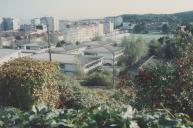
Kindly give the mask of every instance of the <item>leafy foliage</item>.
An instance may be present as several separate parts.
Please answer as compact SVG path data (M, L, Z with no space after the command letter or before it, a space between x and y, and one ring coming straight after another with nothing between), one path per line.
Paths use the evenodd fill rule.
M128 62L129 60L131 64L132 64L136 63L139 59L143 57L147 54L148 48L146 42L144 41L140 38L134 39L136 38L129 39L128 37L124 37L124 40L123 38L122 43L125 48L125 54L128 58Z
M167 102L173 104L174 100L172 97L173 94L176 89L175 84L174 84L176 79L175 74L176 73L175 68L173 65L169 64L160 64L155 67L153 66L148 66L148 67L143 69L140 74L135 79L135 85L134 87L136 98L134 102L134 105L139 109L148 108L152 109L161 107L161 104L159 103ZM143 93L146 92L145 94Z
M192 22L193 20L193 11L186 11L188 12L184 12L172 14L150 14L140 15L136 15L132 14L122 15L123 19L123 22L130 22L141 23L142 21L145 22L168 22L173 24L176 23L174 24L181 23Z
M136 77L135 82L136 83L134 87L135 93L136 95L134 104L140 109L144 108L148 109L152 109L159 108L165 106L165 107L171 109L172 113L178 112L182 112L188 114L192 119L193 117L193 94L192 96L193 88L193 61L192 63L193 58L192 53L193 45L193 41L192 36L188 33L179 31L175 36L174 38L170 39L174 45L173 46L175 54L172 55L175 55L166 62L163 59L163 63L158 64L157 67L150 67L152 66L146 68L141 72L139 76Z
M0 67L0 105L5 105L17 107L23 109L30 109L33 104L39 103L43 103L48 104L52 106L54 106L59 94L57 84L56 78L58 73L58 67L55 63L41 62L35 61L28 58L23 58L21 59L17 59L4 64L4 65Z
M110 72L104 71L102 72L97 72L90 75L82 82L82 85L87 86L104 86L108 87L106 86L111 87L112 85L112 74Z
M118 90L114 90L112 89L108 91L109 90L95 89L90 89L79 85L79 83L73 79L68 78L64 78L62 82L61 80L60 87L60 91L61 93L60 100L57 106L59 107L57 108L71 108L75 109L86 108L91 108L95 107L99 105L105 105L113 107L113 108L122 106L124 104L128 104L130 97L126 92L122 92ZM66 82L63 82L64 81Z
M59 41L56 45L56 47L62 47L66 44L67 44L64 40L63 41Z
M147 34L148 32L146 27L144 23L139 24L135 25L134 29L133 30L134 34L135 33Z
M16 127L45 128L45 127L52 128L58 128L62 127L69 128L98 128L105 127L114 128L112 127L119 128L135 128L139 126L142 128L166 128L164 127L173 128L189 128L193 126L193 121L192 123L187 115L180 113L181 114L172 115L165 111L161 110L150 112L142 112L134 113L127 107L123 107L114 109L104 106L100 106L95 108L89 109L81 109L77 110L71 109L51 109L45 106L35 106L32 111L26 112L18 110L20 109L10 108L0 108L0 127Z
M174 128L179 128L183 127L185 128L189 128L193 126L193 123L188 115L181 113L177 113L174 115L173 115L169 112L165 110L155 110L157 111L145 112L140 112L138 113L134 116L134 120L137 120L137 124L142 128Z
M169 26L166 24L165 23L162 27L162 31L164 34L168 34L170 30Z
M0 110L0 126L3 127L27 127L38 128L36 127L42 128L46 127L53 128L64 127L68 128L81 127L87 128L94 127L92 128L103 127L129 127L130 123L128 119L124 119L121 115L122 113L120 112L125 112L126 110L127 109L122 110L124 109L111 110L108 108L102 107L98 107L94 109L84 109L78 110L68 109L64 109L52 110L46 107L39 106L34 109L34 111L28 112L23 112L17 109L13 108L5 108Z

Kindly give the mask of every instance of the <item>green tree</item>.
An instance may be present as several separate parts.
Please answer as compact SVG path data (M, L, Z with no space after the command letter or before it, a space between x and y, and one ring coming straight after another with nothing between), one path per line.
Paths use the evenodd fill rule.
M170 29L168 25L166 24L165 23L162 27L162 30L163 34L168 34L170 31Z
M193 33L193 24L189 24L191 23L187 24L185 30L191 32L192 35Z
M129 63L132 64L136 63L136 62L147 54L148 50L147 44L143 39L139 38L136 39L134 38L129 39L128 37L124 37L122 41L122 43L125 49L125 54L127 57Z
M152 39L149 43L149 56L155 55L159 52L157 51L160 46L159 42L158 41L153 39L153 41Z
M134 33L140 33L144 34L148 33L147 29L146 28L145 23L143 23L135 25L134 29L133 30Z
M186 113L193 118L193 94L192 96L193 88L193 74L192 76L193 70L193 50L192 52L193 46L193 40L192 36L188 33L180 32L180 31L171 39L175 49L174 53L175 53L173 57L168 60L162 60L157 66L153 66L149 65L149 66L144 68L136 78L135 83L134 89L136 95L134 103L139 109L153 109L165 107L170 109L174 112Z
M61 47L67 43L63 40L63 41L58 42L56 45L56 47Z

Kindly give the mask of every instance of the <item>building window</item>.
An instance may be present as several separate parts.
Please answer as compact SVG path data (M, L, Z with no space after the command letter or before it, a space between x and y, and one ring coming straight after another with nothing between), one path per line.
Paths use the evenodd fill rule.
M26 46L26 49L30 50L30 46Z

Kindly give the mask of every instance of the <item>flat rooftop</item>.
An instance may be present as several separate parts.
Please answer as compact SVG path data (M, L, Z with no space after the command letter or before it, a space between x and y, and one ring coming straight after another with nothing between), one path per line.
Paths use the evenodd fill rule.
M87 42L83 43L84 45L92 47L92 46L96 47L94 46L99 46L112 45L114 43L111 41L89 41L91 42Z
M10 49L0 49L0 59L4 57L8 56L15 53L20 52L20 50Z
M88 46L82 45L68 45L70 46L58 47L57 47L51 50L53 53L59 53L71 51L71 50L75 50L80 48L84 48L85 47L86 48Z
M85 52L92 53L107 53L114 52L122 50L124 50L124 48L122 47L118 47L107 45L109 46L102 46L96 47L98 46L89 48L86 50L85 51Z
M101 59L101 57L90 57L80 56L69 54L57 54L53 53L51 54L52 58L53 63L54 62L66 64L78 64L85 65L90 63L99 59ZM43 61L49 61L49 54L47 53L43 53L41 54L37 54L30 57L33 59Z
M48 43L46 42L35 43L31 42L33 43L22 44L21 46L48 46Z

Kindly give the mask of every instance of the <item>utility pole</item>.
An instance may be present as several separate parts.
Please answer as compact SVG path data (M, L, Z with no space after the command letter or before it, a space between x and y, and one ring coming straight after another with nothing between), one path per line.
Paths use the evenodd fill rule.
M115 23L116 21L116 17L114 15L114 38L116 42L116 27Z
M112 67L113 65L113 70L112 83L114 88L115 86L115 52L110 49L106 47L103 48L106 48L109 52L110 50L110 52L113 56L112 60L113 62Z
M31 39L30 32L28 36L29 40L29 43L31 43Z
M30 26L29 36L28 34L29 42L30 44L31 40L31 28Z
M112 52L113 56L113 87L115 87L115 64L114 66L115 60L115 54L116 53Z
M47 20L47 30L48 38L48 42L49 52L48 50L49 54L49 58L50 62L52 61L51 52L51 48L50 39L50 35L48 22Z

